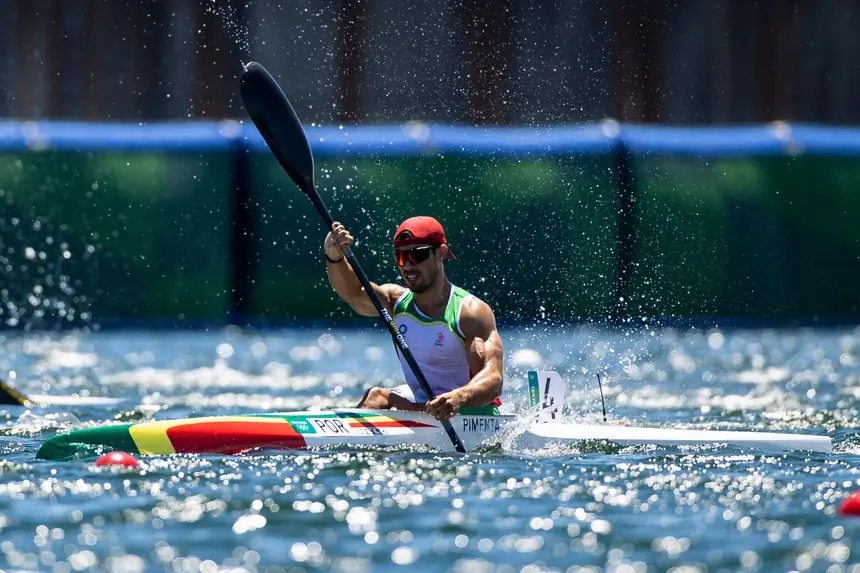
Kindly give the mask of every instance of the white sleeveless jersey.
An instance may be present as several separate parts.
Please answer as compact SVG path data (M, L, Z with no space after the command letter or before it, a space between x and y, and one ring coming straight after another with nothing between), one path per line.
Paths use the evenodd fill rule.
M469 368L465 338L459 326L460 310L464 302L473 295L461 288L451 285L451 293L444 313L441 319L432 319L420 311L414 302L414 293L409 289L396 301L394 308L394 322L406 341L408 346L436 396L463 386L470 381L472 374ZM397 353L407 382L418 402L428 401L411 369L398 348Z

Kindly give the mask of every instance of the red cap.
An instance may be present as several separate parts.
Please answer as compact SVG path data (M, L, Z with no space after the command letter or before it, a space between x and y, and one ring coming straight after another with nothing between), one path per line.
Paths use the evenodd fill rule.
M432 245L436 246L447 245L447 241L443 227L435 218L427 216L417 216L408 219L401 224L397 229L394 235L394 244L395 248L401 248L412 245ZM400 234L407 230L411 235L404 238L400 238ZM456 258L448 248L448 258Z

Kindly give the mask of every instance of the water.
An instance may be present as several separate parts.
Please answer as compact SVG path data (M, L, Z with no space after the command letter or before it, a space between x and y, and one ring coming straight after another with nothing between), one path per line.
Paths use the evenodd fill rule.
M534 366L558 369L571 385L568 417L594 420L601 410L594 374L601 373L610 416L631 424L712 429L825 430L834 440L835 454L764 455L732 448L622 448L606 446L526 451L500 447L464 456L409 449L285 453L236 457L143 457L140 471L96 468L92 459L61 463L34 460L41 441L63 429L123 421L354 405L367 385L399 383L399 369L386 335L371 327L366 330L294 330L259 332L109 332L82 334L4 334L0 368L25 393L120 398L120 403L0 410L4 424L0 439L0 568L4 571L79 571L208 573L225 570L269 572L457 571L470 572L605 571L797 571L860 572L859 520L837 516L839 502L860 486L857 406L860 395L860 329L785 331L641 331L631 335L590 329L505 330L507 376L504 412L521 413L526 406L525 371Z

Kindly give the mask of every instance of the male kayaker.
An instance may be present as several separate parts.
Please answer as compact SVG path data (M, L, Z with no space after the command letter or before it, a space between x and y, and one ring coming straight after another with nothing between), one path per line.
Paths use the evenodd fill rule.
M428 402L407 362L397 350L407 383L392 389L373 387L366 392L359 406L379 409L424 410L441 420L446 420L457 414L497 414L503 382L503 346L491 308L483 301L449 282L445 273L445 260L455 258L448 246L443 226L433 217L419 216L405 220L394 233L394 258L405 286L397 284L372 285L377 296L393 317L436 397ZM324 242L328 278L336 293L360 315L375 316L377 312L345 258L341 246L351 245L355 239L344 226L336 222Z

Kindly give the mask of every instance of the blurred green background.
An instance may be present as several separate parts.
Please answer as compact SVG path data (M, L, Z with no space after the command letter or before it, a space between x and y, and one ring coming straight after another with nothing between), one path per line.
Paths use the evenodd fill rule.
M67 324L110 320L227 321L230 315L231 266L230 255L234 160L229 152L192 153L33 151L0 153L0 266L3 270L0 319L7 326ZM355 252L373 281L396 281L390 238L399 221L416 214L429 214L441 220L458 259L447 264L450 279L491 303L501 321L576 320L608 322L616 309L619 201L612 155L478 156L433 153L428 155L326 157L317 161L317 185L332 213L359 237ZM854 220L860 211L860 164L851 157L802 156L757 158L695 159L676 157L635 157L635 256L627 311L635 318L834 319L857 315L860 278L860 228ZM246 318L255 324L352 317L351 310L336 299L325 278L322 223L309 201L289 180L269 152L253 153L250 163L253 274Z
M857 315L860 301L860 227L855 222L860 212L860 163L849 157L803 156L701 160L674 158L635 159L638 185L636 255L631 312L644 315L705 316L774 319L842 319Z

